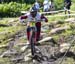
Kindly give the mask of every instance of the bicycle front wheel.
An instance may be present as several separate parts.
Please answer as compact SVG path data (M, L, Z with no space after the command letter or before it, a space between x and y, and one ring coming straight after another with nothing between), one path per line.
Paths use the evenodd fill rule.
M35 44L34 46L35 40L35 34L32 30L31 34L30 39L31 51L32 56L34 56L35 50Z

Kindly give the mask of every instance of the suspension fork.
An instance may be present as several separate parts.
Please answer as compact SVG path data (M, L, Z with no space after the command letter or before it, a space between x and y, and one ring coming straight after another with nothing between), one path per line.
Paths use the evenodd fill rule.
M35 28L33 27L31 28L30 37L30 41L31 49L31 53L34 58L35 55L35 47L34 43L36 42L35 39Z

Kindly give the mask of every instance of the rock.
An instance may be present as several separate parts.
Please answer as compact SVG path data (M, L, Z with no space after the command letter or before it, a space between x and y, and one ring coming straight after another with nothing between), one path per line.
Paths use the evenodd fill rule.
M24 52L28 47L29 46L24 46L21 48L21 52Z
M7 22L9 22L8 25L10 26L14 26L14 27L20 24L18 23L20 22L15 22L19 20L18 19L16 20L17 19L12 19Z
M17 51L15 50L8 50L4 52L0 57L6 57L7 56L8 57L12 55L17 54Z
M45 33L41 33L40 39L42 39L48 34Z
M50 34L60 33L65 30L71 28L69 26L65 26L63 27L55 28L50 31Z
M42 36L46 35L46 33L41 33L41 37Z
M42 64L55 64L57 63L53 62L43 61Z
M48 23L43 23L42 26L49 26L50 25L49 21Z
M49 24L52 25L63 24L65 22L61 20L57 21L53 21Z
M2 31L4 32L0 32L0 35L5 34L9 33L7 32L9 31Z
M7 48L9 46L7 45L0 45L0 48Z
M8 47L10 50L13 49L14 45L14 41L12 41L8 43Z
M41 28L41 32L47 32L49 30L49 26L45 26Z
M54 24L58 24L59 21L52 21L51 24L56 25Z
M74 22L75 24L75 18L70 18L65 20L67 22Z
M45 31L49 30L50 27L49 26L50 24L48 22L47 24L43 24L41 30L43 32L47 32Z
M15 19L11 19L7 22L11 23L17 21Z
M23 60L23 56L19 56L21 57L17 57L10 60L12 61L18 61Z
M71 44L67 43L64 43L60 45L60 51L61 53L66 52L69 48Z
M45 42L48 41L49 41L53 38L51 37L47 37L39 41L39 43Z
M28 61L32 59L31 54L30 52L29 54L25 55L24 58L25 61Z
M59 45L61 46L59 47L66 47L71 45L68 43L63 43Z
M17 43L16 46L25 46L27 44L25 43Z

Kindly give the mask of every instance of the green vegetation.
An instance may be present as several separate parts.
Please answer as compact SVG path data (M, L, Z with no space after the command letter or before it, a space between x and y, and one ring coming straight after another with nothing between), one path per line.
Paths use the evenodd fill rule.
M14 1L8 1L2 0L5 2L1 3L0 4L0 17L13 17L20 16L21 15L21 11L28 11L32 5L35 1L33 0L28 0L16 1L18 0ZM63 1L65 0L54 0L54 2L55 10L59 10L64 9L64 2ZM75 1L73 0L72 0L72 4L71 9L74 10L75 10L75 6L74 8L75 5L74 2L75 4ZM44 0L39 0L40 4L42 5ZM28 3L30 4L27 4ZM31 5L31 3L32 3L32 4ZM42 7L41 8L42 10Z
M6 17L4 16L9 17L13 17L20 16L21 15L20 11L22 11L29 10L30 6L31 5L26 5L24 2L24 4L13 2L8 3L0 4L0 16L2 17Z
M11 20L16 20L16 18L11 19L13 18L9 19L6 19L6 18L2 20L1 19L0 26L0 43L2 43L3 44L8 42L10 38L14 37L15 34L20 31L24 29L22 25L20 25L20 23L16 21L11 22ZM9 22L9 20L10 20L10 21ZM5 26L6 25L8 26Z
M0 64L12 64L12 62L10 62L10 59L6 58L0 58Z

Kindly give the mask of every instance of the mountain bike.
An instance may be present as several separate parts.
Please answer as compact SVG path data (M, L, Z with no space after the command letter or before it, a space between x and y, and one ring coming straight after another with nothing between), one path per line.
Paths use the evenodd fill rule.
M40 60L46 60L47 58L47 57L42 55L42 54L38 48L38 46L37 48L35 44L36 42L36 26L35 25L36 21L34 20L35 21L31 21L30 24L31 29L30 33L29 44L30 42L31 52L32 58L40 62ZM40 19L40 21L41 21L41 20Z

